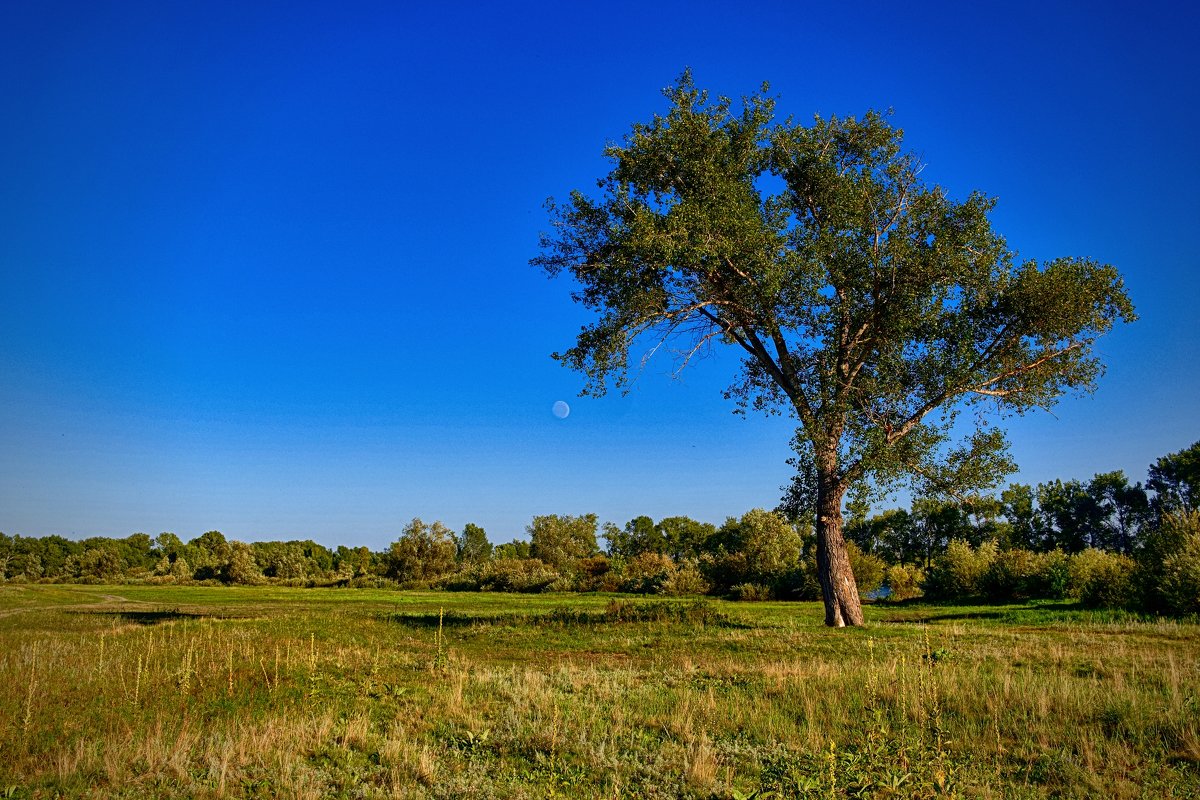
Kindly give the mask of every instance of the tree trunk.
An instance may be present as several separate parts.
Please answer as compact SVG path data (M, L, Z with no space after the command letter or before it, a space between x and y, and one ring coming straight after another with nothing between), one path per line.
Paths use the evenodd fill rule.
M863 613L842 530L843 520L841 508L844 491L838 484L835 469L832 475L824 470L819 470L818 481L816 532L818 573L826 614L825 625L833 627L864 625Z

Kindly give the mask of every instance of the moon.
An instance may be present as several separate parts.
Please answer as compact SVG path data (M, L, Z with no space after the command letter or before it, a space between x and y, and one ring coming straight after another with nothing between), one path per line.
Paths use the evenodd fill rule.
M554 416L560 419L564 419L570 414L570 407L566 402L559 400L554 403L551 410Z

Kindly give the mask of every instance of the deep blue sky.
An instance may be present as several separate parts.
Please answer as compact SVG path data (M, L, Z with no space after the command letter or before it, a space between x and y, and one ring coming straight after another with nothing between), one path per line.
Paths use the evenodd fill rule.
M993 223L1023 257L1090 256L1121 268L1142 319L1101 342L1109 368L1097 394L1009 424L1024 482L1121 469L1141 480L1151 460L1200 440L1199 306L1200 302L1200 64L1197 13L1184 4L780 3L739 10L727 3L498 4L41 2L0 5L0 525L7 534L113 535L170 530L187 539L214 528L244 540L311 537L328 544L387 545L411 517L484 525L494 542L520 535L533 514L594 512L611 521L682 514L712 521L776 502L789 473L787 420L735 417L719 394L735 364L732 354L713 357L676 382L667 362L651 365L628 398L575 399L582 380L550 359L586 320L559 283L527 266L546 223L543 199L590 186L606 169L601 148L665 105L659 91L689 65L699 85L736 97L769 80L785 114L853 114L888 106L927 165L925 176L960 197L977 188L1000 199ZM550 413L557 399L572 403L566 420Z

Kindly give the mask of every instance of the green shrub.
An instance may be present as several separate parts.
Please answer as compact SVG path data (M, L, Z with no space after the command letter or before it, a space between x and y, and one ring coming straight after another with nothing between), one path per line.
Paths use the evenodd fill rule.
M1058 549L1039 555L1039 576L1041 596L1055 598L1067 597L1070 584L1070 574L1071 557Z
M729 625L736 624L728 616L713 607L708 601L702 600L691 602L663 601L639 601L615 599L607 604L600 619L605 622L617 623L626 622L656 622L679 623L702 625Z
M1200 535L1193 533L1184 539L1179 548L1164 560L1159 590L1166 609L1171 613L1180 614L1200 613Z
M1200 558L1200 510L1186 511L1166 513L1157 529L1150 532L1138 557L1138 581L1143 605L1147 610L1171 613L1191 613L1185 609L1195 609L1198 602L1197 594L1200 587L1196 563Z
M722 552L703 554L699 563L704 578L711 587L713 592L721 595L730 594L734 586L748 581L748 569L745 555L739 552L734 553Z
M787 575L781 585L780 596L788 599L812 601L821 599L822 592L817 575L817 568L815 554L809 554L801 563Z
M220 571L220 578L227 583L245 585L253 585L263 583L264 579L262 572L255 559L252 547L240 541L231 541L229 545L229 561L223 565Z
M674 577L677 571L676 565L670 557L660 553L645 551L630 559L626 563L620 586L621 591L633 593L648 594L660 593L664 585Z
M862 551L855 542L847 542L847 551L859 595L862 597L876 591L882 586L887 566L885 561L879 557Z
M964 540L952 540L945 551L931 566L925 584L925 592L932 597L950 599L980 597L985 593L985 578L998 554L998 549L994 542L985 542L976 549Z
M1036 553L1022 549L1010 549L997 552L983 577L984 594L994 600L1017 600L1033 598L1056 598L1066 596L1069 582L1070 558L1058 550L1047 553Z
M663 582L659 590L660 594L673 596L707 594L711 589L700 570L698 563L695 559L686 559L676 565L674 573Z
M440 580L437 584L450 591L484 591L532 593L571 588L567 579L538 559L498 558L478 564L472 565Z
M773 596L786 595L789 577L801 562L803 543L799 530L776 513L755 509L736 519L730 517L713 538L717 544L711 554L705 554L700 566L705 578L717 593L732 593L734 588L742 584L755 584L768 587Z
M560 574L540 560L532 559L496 559L486 563L480 568L479 590L530 593L546 591L561 578Z
M576 563L576 590L586 592L592 591L613 592L620 590L621 576L619 570L614 567L620 567L619 560L615 565L613 560L603 555L599 555L582 559Z
M921 569L913 565L895 565L887 569L885 576L885 585L889 588L888 601L898 602L923 596L922 585L925 579L925 575Z
M1134 560L1124 555L1088 548L1070 557L1067 596L1079 600L1082 604L1093 607L1124 608L1136 605L1137 595L1134 578L1137 566Z
M772 592L771 588L763 584L759 584L747 582L732 587L731 592L733 599L741 601L763 601L770 600L772 596Z

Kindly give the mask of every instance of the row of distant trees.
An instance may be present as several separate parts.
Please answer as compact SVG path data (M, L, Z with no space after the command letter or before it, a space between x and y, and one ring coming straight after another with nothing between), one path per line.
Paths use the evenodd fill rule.
M74 541L58 536L33 538L0 534L0 575L11 581L286 583L296 585L391 586L503 591L616 591L667 594L716 594L746 599L815 599L820 595L812 521L755 509L718 527L680 515L656 521L641 515L620 526L600 523L595 514L536 516L526 529L527 537L494 546L483 529L470 523L457 533L441 523L414 519L385 551L339 546L333 550L311 540L243 543L212 530L186 543L172 533ZM1158 611L1200 613L1200 442L1151 464L1146 484L1130 484L1121 472L1098 474L1090 480L1011 485L998 496L947 502L921 497L908 508L872 513L851 503L846 529L852 566L862 594L886 586L893 600L925 594L954 599L981 598L995 600L1070 596L1097 605L1142 607Z

